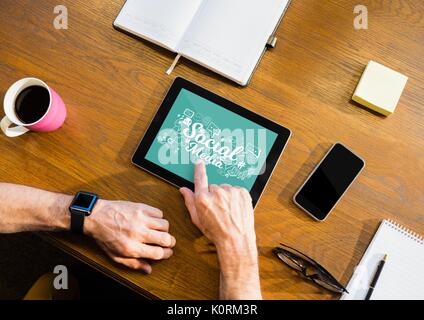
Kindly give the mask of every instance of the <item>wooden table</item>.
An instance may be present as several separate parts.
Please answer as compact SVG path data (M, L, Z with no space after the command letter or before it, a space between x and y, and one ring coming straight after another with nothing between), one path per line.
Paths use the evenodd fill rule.
M266 54L249 87L243 88L183 59L171 77L164 74L174 57L171 53L143 41L138 41L114 30L112 24L124 0L63 1L69 11L69 30L54 30L53 25L55 1L1 0L0 5L0 93L4 93L13 82L26 76L42 78L60 93L68 107L69 116L62 130L49 134L28 134L14 140L0 136L0 180L69 193L82 189L95 191L105 198L144 202L162 209L177 240L175 254L170 260L156 263L150 276L131 271L111 262L89 238L64 235L47 235L55 244L118 281L151 298L170 299L206 299L218 297L218 269L216 257L207 241L191 223L178 189L131 165L130 158L168 88L178 74L292 129L293 136L256 210L256 223L263 294L266 299L327 299L335 297L305 281L273 257L270 250L281 241L297 248L318 260L346 285L382 218L391 218L418 232L424 232L424 143L424 2L420 0L362 1L369 8L369 29L358 31L353 26L355 0L294 0L278 32L279 42L276 48ZM346 144L367 160L366 169L326 222L316 223L293 205L292 196L329 147L338 140ZM408 75L410 79L396 112L388 118L381 117L351 102L350 98L365 66L371 58Z

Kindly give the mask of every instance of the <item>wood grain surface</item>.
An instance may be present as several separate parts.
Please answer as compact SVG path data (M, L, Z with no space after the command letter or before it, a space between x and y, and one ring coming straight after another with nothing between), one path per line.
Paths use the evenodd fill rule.
M206 299L218 297L218 267L214 249L191 223L178 189L131 165L130 158L175 76L182 76L291 129L294 134L280 161L256 210L256 224L263 294L266 299L326 299L337 298L301 278L273 257L270 250L280 242L293 246L318 260L345 285L382 219L390 218L418 232L424 232L424 2L420 0L363 0L369 11L369 29L357 31L353 26L355 0L294 0L278 30L279 43L274 50L267 52L249 86L242 88L184 59L171 76L164 74L174 57L171 53L144 41L138 41L114 30L112 24L124 0L61 1L69 10L69 30L55 30L53 25L55 1L0 0L0 91L2 96L13 82L23 77L32 76L43 79L61 95L67 105L69 116L63 128L51 134L31 133L15 139L0 136L0 176L2 181L23 184L71 194L81 189L93 191L108 199L121 199L147 203L163 210L177 239L175 254L170 260L155 263L152 275L148 276L124 268L111 262L91 239L63 234L46 236L55 244L124 284L151 298L170 299ZM315 222L292 204L292 196L331 145L339 140L367 160L367 167L325 223ZM395 113L387 119L363 108L349 100L369 59L376 60L410 77L409 81Z

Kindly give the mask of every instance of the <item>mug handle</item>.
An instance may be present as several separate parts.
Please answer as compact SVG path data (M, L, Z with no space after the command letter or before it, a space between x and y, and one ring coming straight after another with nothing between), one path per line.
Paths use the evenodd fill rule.
M13 124L7 116L6 116L1 120L0 125L1 129L6 136L9 137L17 137L22 135L29 131L30 130L25 127L21 126L17 126L10 128L11 124L12 126Z

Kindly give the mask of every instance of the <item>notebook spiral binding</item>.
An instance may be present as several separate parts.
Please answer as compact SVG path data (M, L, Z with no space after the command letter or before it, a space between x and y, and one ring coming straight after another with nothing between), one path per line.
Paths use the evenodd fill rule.
M413 231L403 226L392 220L386 220L388 226L400 232L406 236L414 241L418 242L418 243L423 245L424 243L424 237Z

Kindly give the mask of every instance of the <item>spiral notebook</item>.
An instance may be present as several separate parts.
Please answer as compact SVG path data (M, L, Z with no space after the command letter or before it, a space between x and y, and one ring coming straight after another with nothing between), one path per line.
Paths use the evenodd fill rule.
M411 231L392 221L387 220L383 220L379 228L356 269L347 287L348 293L342 295L341 300L363 300L367 293L369 286L374 275L378 264L385 254L387 254L387 259L384 267L371 298L373 300L424 300L424 241L423 237Z
M177 57L168 73L172 71L181 56L224 76L242 85L247 85L266 48L275 46L276 39L274 34L291 0L146 0L127 0L114 23L114 27L121 31L143 38L176 53Z

